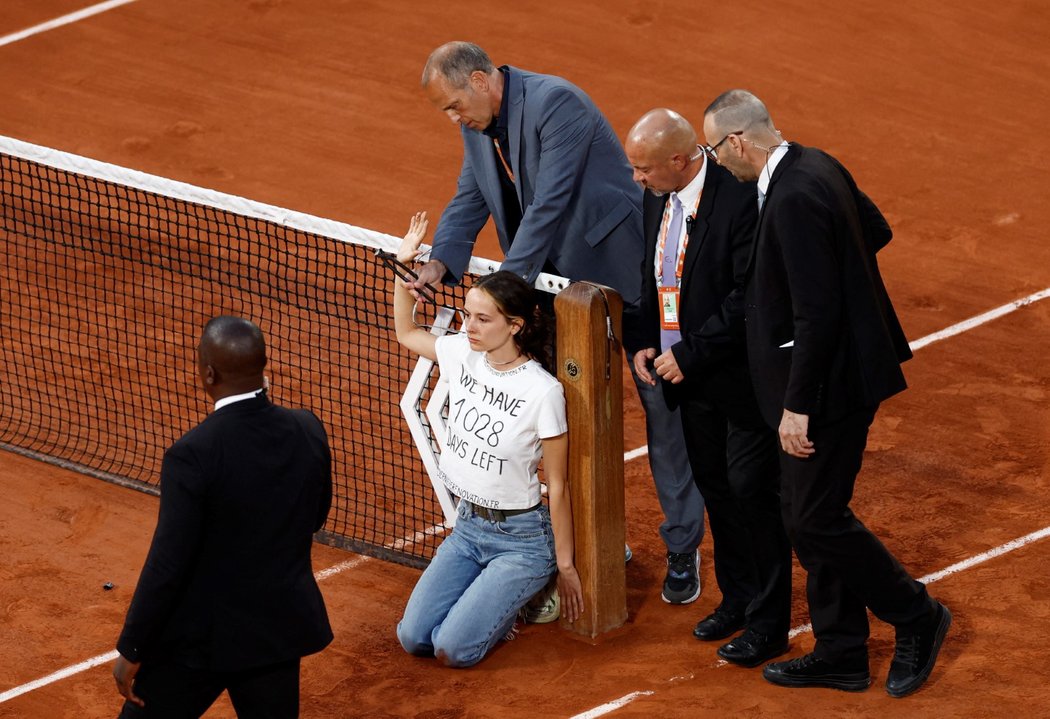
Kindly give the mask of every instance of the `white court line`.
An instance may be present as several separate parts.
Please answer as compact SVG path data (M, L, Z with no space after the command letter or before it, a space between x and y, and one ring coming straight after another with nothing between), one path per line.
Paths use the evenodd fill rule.
M1041 291L951 326L945 329L911 342L909 346L914 351L933 343L967 331L995 319L1015 311L1030 304L1050 297L1050 287Z
M909 347L913 352L928 345L965 332L1033 303L1050 297L1050 287L1041 291L963 321L909 343ZM648 454L648 446L644 445L624 453L624 461L627 462Z
M0 704L23 694L29 692L100 665L116 660L118 652L114 650L57 671L46 676L6 691L0 694ZM360 556L316 572L314 576L319 582L327 578L358 566L372 558L367 556Z
M910 343L913 351L926 345L968 330L1050 296L1050 288L985 313ZM928 584L954 573L1009 552L1050 535L1050 526L934 573L918 580ZM0 704L28 692L115 659L118 653L112 651L58 671L0 694ZM635 692L576 716L570 719L592 719L616 710L642 696L648 696L654 692ZM359 557L318 572L315 576L321 580L357 566L366 561L370 557ZM442 525L436 525L419 533L390 544L409 543L424 535L431 534L442 529ZM648 453L647 445L625 453L624 458L625 462ZM792 629L788 636L792 637L810 631L811 626L807 624ZM135 0L118 0L119 4Z
M623 707L641 696L649 696L655 693L652 691L638 691L627 695L580 714L575 715L570 719L593 719L611 712Z
M998 557L1037 541L1050 537L1050 527L1046 527L954 564L941 570L922 577L918 581L928 585L934 583L951 575ZM655 691L641 691L632 693L596 708L574 716L569 719L592 719L612 712L642 696L653 695ZM790 630L789 639L812 631L812 624L804 624ZM716 666L726 666L729 662L721 661Z
M13 43L34 35L48 31L64 25L70 24L132 2L137 0L108 0L97 4L11 34L0 37L0 46Z
M0 704L23 694L105 663L116 660L118 652L114 650L60 670L41 678L6 691L0 694Z
M0 693L0 704L23 694L92 668L115 660L119 653L114 650L62 669L46 676ZM316 581L320 581L354 568L373 559L368 556L358 556L314 573ZM425 530L384 545L386 549L399 548L417 541L428 535L434 534L444 529L444 525L436 525Z

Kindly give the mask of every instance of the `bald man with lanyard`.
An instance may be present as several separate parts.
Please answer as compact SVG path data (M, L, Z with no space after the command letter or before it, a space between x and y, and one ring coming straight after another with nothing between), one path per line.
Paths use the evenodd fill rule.
M722 659L750 668L787 651L790 616L790 548L780 520L776 436L763 420L752 390L744 338L742 281L757 218L753 187L738 184L728 172L705 158L693 127L677 112L659 108L644 115L628 133L625 148L636 179L645 189L643 205L646 251L642 267L641 330L633 369L645 383L661 386L668 403L680 409L690 463L706 506L714 544L715 574L723 597L720 605L697 625L693 635L702 640L721 640L744 628L744 632L717 650Z

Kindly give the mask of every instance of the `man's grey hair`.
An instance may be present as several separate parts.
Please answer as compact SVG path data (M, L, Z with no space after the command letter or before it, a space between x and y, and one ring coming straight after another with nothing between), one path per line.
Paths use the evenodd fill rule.
M468 83L472 72L480 71L490 75L495 68L487 53L476 44L463 41L453 41L440 46L431 53L423 70L421 84L425 89L435 76L442 76L451 88L458 89L465 87Z
M744 131L755 126L759 126L771 132L776 131L766 106L758 97L746 90L734 89L720 94L705 110L703 115L712 117L716 126L725 132L735 132Z

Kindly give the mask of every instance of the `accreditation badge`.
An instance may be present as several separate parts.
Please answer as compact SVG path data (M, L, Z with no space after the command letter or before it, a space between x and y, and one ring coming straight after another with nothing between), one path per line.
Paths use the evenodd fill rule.
M661 328L664 330L679 330L679 302L680 290L676 287L658 287L661 310Z

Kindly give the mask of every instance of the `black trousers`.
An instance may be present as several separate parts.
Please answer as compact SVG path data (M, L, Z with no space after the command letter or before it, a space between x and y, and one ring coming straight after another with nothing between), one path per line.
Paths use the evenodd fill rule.
M143 663L135 679L134 691L145 702L145 708L126 702L118 719L199 719L224 691L228 691L233 705L239 719L296 719L299 715L299 695L300 659L296 659L249 670L226 672L218 672L191 668L172 661Z
M875 414L875 408L858 411L829 424L811 424L808 435L816 450L808 459L797 459L781 453L782 479L782 507L785 527L801 564L807 573L807 596L816 645L814 654L827 661L866 660L869 631L867 608L878 618L901 628L919 624L929 619L936 607L924 585L914 580L881 542L849 509L869 430Z
M708 526L713 540L715 576L722 594L722 609L744 613L748 628L771 637L786 635L790 627L791 593L791 548L781 520L779 488L778 440L772 429L764 422L755 400L748 368L742 361L738 366L724 367L687 386L679 394L682 420L691 467L708 512Z

